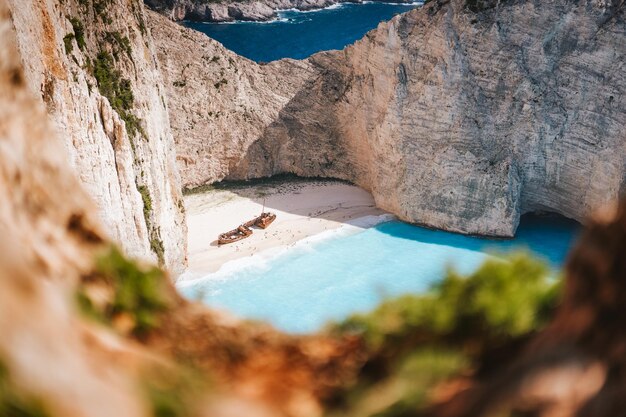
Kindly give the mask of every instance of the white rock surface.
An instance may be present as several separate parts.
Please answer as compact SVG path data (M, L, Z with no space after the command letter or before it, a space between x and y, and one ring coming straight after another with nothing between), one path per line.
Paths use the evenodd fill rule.
M233 55L203 35L180 27L155 14L150 16L170 98L172 122L184 186L193 186L225 179L244 179L291 173L311 177L332 177L346 179L373 193L378 206L408 221L457 232L486 235L513 236L522 213L546 210L582 221L596 208L616 199L624 188L626 173L626 70L626 26L624 22L624 4L589 0L577 4L564 0L545 2L490 2L498 6L478 11L468 10L465 0L437 1L386 22L345 50L318 54L304 61L285 60L262 66Z
M193 187L225 178L231 169L238 164L252 142L260 138L267 126L277 118L279 112L303 86L305 82L316 74L308 61L285 60L265 65L259 65L235 54L205 35L172 22L157 13L147 11L148 22L158 50L158 56L162 67L177 152L178 164L185 187Z
M41 98L54 122L59 137L63 139L71 164L83 184L96 203L109 235L120 243L131 256L157 261L154 247L162 242L164 264L176 273L182 271L186 262L186 228L178 173L175 166L175 154L163 87L152 41L145 27L142 2L112 0L99 16L91 1L85 7L76 0L9 0L14 28L29 88ZM99 91L91 70L98 52L106 51L112 52L117 49L116 67L124 78L129 78L134 98L133 113L139 119L146 136L129 137L124 122ZM81 21L85 34L85 46L81 49L76 39L70 39L71 52L64 47L64 36L74 33L71 17ZM139 189L147 190L150 197L148 218L144 218L144 204ZM128 39L128 52L116 44L112 34Z
M507 2L480 12L468 11L463 0L433 1L425 7L394 18L343 51L317 54L309 60L321 75L305 85L280 112L280 116L249 149L248 155L237 169L230 172L230 178L250 178L290 172L305 176L323 176L347 179L372 192L378 205L408 221L448 230L486 235L512 236L522 213L538 210L553 211L581 221L594 209L616 199L624 189L626 152L626 29L623 2L609 5L595 1Z

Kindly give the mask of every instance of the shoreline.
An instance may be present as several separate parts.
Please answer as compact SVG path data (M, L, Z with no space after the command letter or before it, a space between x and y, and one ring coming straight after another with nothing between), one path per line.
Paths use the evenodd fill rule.
M180 276L176 283L177 286L183 288L194 285L208 278L219 281L228 279L231 275L249 268L255 268L264 267L266 263L274 261L281 257L300 252L304 252L309 250L316 245L331 240L352 235L369 228L398 219L393 215L388 213L376 216L372 215L357 218L350 222L343 224L336 228L332 228L306 237L290 244L265 249L250 256L234 258L221 265L216 271L207 273L194 272L188 270Z
M324 238L323 233L357 232L395 218L390 214L377 208L371 195L358 187L343 182L331 180L286 180L267 184L239 185L186 195L184 199L188 216L189 236L189 262L187 270L178 277L177 284L225 271L237 263L271 259L299 245L305 247ZM264 199L266 205L265 210L277 214L276 220L266 229L254 229L252 236L234 243L218 246L216 240L218 234L232 229L258 215L263 208Z
M419 6L423 5L424 1L402 1L364 0L272 0L266 1L221 3L202 5L205 9L196 8L186 9L160 10L152 9L157 12L164 14L176 22L182 24L189 22L215 24L258 23L273 23L281 20L279 13L288 11L307 12L315 12L340 6L344 4L369 4L378 3L394 5L410 5Z

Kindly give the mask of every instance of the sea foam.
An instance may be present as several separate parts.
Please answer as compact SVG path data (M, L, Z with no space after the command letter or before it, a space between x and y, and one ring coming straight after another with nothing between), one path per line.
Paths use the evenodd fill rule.
M246 257L229 261L223 264L218 271L207 274L188 272L181 274L176 284L178 288L182 289L195 286L205 281L224 281L231 278L238 273L244 272L249 269L253 269L261 271L269 269L271 263L279 260L278 258L288 255L293 255L312 251L316 245L326 241L352 235L385 222L393 221L397 218L389 213L381 215L370 215L351 220L334 229L324 231L300 240L287 246L281 246L267 249Z

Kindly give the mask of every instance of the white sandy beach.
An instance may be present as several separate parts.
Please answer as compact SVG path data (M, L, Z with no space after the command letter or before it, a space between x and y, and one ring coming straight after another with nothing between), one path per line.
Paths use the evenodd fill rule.
M186 196L185 202L189 232L189 266L186 276L196 276L218 271L226 262L252 256L268 249L287 248L301 240L338 227L360 218L385 214L382 210L376 208L372 196L367 192L355 186L336 181L300 181L289 180L282 182L244 186L237 186L227 190L211 190L203 193ZM276 214L277 218L266 230L256 229L251 237L232 244L218 246L216 241L219 234L235 228L240 224L253 218L261 213L264 200L266 206L265 210Z

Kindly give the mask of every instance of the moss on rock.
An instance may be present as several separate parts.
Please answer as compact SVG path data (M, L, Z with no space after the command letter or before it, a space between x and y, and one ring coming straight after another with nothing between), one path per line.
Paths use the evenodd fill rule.
M49 413L45 409L41 402L22 392L13 384L7 367L0 361L0 416L15 417L48 417Z
M130 80L122 77L120 71L115 68L113 57L107 51L101 51L97 56L93 63L93 74L96 79L100 93L109 100L112 107L120 116L124 120L129 137L134 138L139 133L146 139L148 138L141 124L141 120L132 113L132 109L134 105L134 97Z
M146 267L126 258L117 247L112 246L97 258L95 262L93 273L85 278L77 290L77 298L80 309L86 316L114 326L123 332L127 331L136 336L142 336L159 325L159 315L166 310L172 301L168 287L167 278L161 269L152 266ZM104 285L112 291L94 290ZM103 300L98 299L97 293L105 295Z

